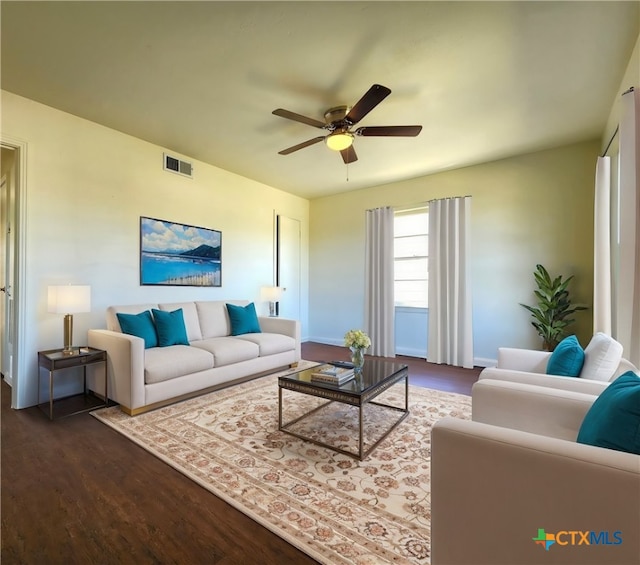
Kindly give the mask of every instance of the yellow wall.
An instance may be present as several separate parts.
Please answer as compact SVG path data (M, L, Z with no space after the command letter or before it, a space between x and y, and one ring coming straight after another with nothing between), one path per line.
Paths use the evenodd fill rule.
M637 39L624 75L613 100L612 106L604 133L601 142L602 153L606 149L610 141L612 142L607 153L609 155L615 155L618 149L618 135L612 137L618 126L620 115L621 99L622 93L632 86L636 89L640 88L640 33Z
M533 269L540 262L553 274L576 275L570 287L574 301L591 305L593 292L593 194L595 164L600 142L595 141L572 145L373 188L313 200L311 204L310 233L310 337L319 341L334 343L351 327L362 327L364 319L364 210L382 206L402 207L444 197L472 195L472 281L475 357L478 362L494 360L498 346L540 347L541 343L530 321L530 315L519 303L534 304ZM576 313L576 332L584 347L591 335L592 316L590 311Z
M62 317L47 313L47 286L51 284L89 284L92 290L92 313L74 315L74 334L78 343L86 338L87 328L105 327L105 310L110 305L189 300L242 299L254 300L261 314L267 314L267 304L260 301L260 286L273 284L274 262L274 212L301 221L302 243L301 319L305 330L307 326L308 219L309 201L187 157L194 165L194 178L190 179L162 170L163 148L2 90L2 137L26 142L26 190L24 196L24 252L25 268L23 321L25 361L18 374L18 407L35 404L37 387L36 351L61 346ZM222 234L222 288L139 286L139 221L140 215L220 230Z

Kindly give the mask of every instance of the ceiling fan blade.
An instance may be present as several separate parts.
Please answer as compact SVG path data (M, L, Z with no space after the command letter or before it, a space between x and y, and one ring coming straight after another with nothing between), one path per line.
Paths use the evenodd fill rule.
M325 136L320 136L315 138L314 138L293 146L278 152L278 154L283 155L287 155L296 151L312 145L324 140Z
M412 126L377 126L361 127L356 130L354 134L361 136L400 136L415 137L421 132L422 126L416 125Z
M386 97L391 93L390 89L384 86L375 83L351 109L345 118L346 121L353 125L357 123L361 120Z
M348 164L354 162L358 160L354 147L352 145L347 148L341 151L340 152L342 157L345 164Z
M323 128L327 125L325 123L318 120L301 115L287 110L278 108L280 109L273 110L272 114L288 119L303 123L315 127L319 128Z

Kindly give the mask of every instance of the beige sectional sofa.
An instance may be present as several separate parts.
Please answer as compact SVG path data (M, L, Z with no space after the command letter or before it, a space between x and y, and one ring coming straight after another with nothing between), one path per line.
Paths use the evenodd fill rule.
M91 329L88 333L88 346L106 350L108 358L108 396L128 414L135 415L180 400L297 364L301 358L300 321L273 317L257 317L262 331L233 336L226 304L245 306L250 302L239 300L227 300L117 306L108 307L106 318L107 329ZM122 332L117 314L136 314L153 309L171 312L182 309L189 345L173 345L145 349L145 339Z

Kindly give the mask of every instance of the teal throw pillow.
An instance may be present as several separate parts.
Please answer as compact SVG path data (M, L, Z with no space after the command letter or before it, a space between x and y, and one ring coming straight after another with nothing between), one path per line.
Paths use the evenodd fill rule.
M585 360L585 354L575 335L571 335L562 340L556 347L549 359L546 372L551 375L574 377L579 377Z
M170 312L154 309L152 310L155 322L156 329L158 337L158 345L162 347L174 345L189 345L182 308Z
M158 339L155 326L150 311L147 310L138 314L115 313L123 333L144 339L145 345L145 349L158 346Z
M226 304L231 324L231 335L240 335L250 333L261 333L261 330L256 312L254 303L251 303L244 307L231 304Z
M577 442L636 454L640 454L640 378L632 371L628 371L619 377L606 388L594 402L585 417L578 433Z

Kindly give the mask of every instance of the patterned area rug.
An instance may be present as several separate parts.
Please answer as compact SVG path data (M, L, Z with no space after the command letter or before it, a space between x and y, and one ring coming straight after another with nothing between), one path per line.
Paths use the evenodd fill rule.
M430 562L430 433L433 423L445 416L470 419L471 397L412 386L409 390L410 415L362 462L278 431L278 373L134 417L127 416L117 407L102 409L91 414L124 435L321 563L359 565L393 563L422 564ZM350 450L356 450L358 422L357 409L332 402L297 424L303 433ZM368 404L364 414L365 446L399 414L394 411ZM289 391L283 391L284 421L289 421L326 401ZM389 388L378 398L388 404L402 406L404 401L404 383Z

